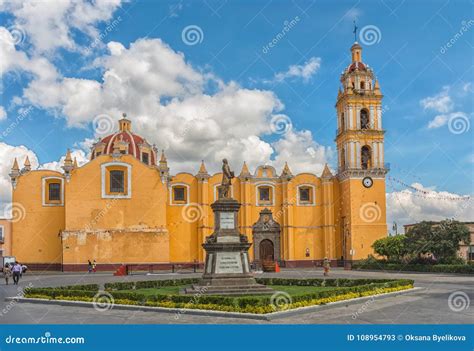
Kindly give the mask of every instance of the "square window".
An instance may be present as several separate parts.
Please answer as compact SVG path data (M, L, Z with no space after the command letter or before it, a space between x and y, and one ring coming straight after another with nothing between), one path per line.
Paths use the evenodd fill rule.
M59 183L49 183L48 188L49 201L61 201L61 184Z
M186 201L185 187L173 187L173 195L174 201Z
M124 187L124 181L125 177L124 175L124 171L116 170L111 170L110 173L110 192L113 193L123 193L125 192Z
M149 154L147 153L142 153L142 162L148 165L149 163Z
M259 190L259 200L263 202L269 202L270 200L270 188L268 187L260 187Z
M302 187L300 188L299 189L299 193L300 201L303 202L309 202L311 201L311 197L310 190L312 190L308 187Z

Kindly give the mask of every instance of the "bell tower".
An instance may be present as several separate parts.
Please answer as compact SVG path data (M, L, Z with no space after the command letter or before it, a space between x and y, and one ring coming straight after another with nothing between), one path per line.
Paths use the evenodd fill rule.
M356 260L363 259L373 252L371 246L374 241L387 235L385 191L385 175L387 171L384 161L384 131L382 127L382 96L379 84L371 68L362 61L362 48L356 41L351 48L351 64L342 72L340 80L341 84L338 93L336 105L337 119L337 132L336 141L338 153L338 173L341 207L340 205L342 255L345 260Z

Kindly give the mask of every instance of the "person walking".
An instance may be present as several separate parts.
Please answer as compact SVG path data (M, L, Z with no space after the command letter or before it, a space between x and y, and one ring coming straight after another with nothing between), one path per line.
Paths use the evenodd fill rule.
M326 257L325 257L323 262L324 276L329 276L330 264L330 260Z
M4 265L3 272L4 276L7 286L9 283L9 279L12 275L12 272L9 264L8 263Z
M92 270L95 274L96 271L96 269L97 263L96 265L96 261L94 258L92 265Z
M18 285L18 284L22 270L22 269L21 265L17 262L15 262L12 269L13 279L14 285Z
M91 273L93 268L92 269L92 264L90 260L88 260L88 273L90 274Z

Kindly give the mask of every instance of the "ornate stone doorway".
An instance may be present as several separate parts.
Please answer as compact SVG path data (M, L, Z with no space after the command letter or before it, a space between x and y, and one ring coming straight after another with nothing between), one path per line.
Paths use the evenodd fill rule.
M260 216L257 222L252 227L253 241L254 259L257 263L266 260L271 261L280 260L280 234L281 232L280 225L273 219L272 212L266 208L260 212Z

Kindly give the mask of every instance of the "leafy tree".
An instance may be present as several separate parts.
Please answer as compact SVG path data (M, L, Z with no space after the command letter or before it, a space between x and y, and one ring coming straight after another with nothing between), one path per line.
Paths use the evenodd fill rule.
M461 243L470 244L470 236L469 229L463 224L454 220L448 219L436 224L424 221L415 225L414 227L410 229L406 235L406 247L408 252L421 258L424 255L431 254L439 262L449 262L455 259Z
M385 256L390 261L400 261L407 253L405 245L405 235L398 235L394 236L389 236L375 241L372 246L374 250L378 255Z

